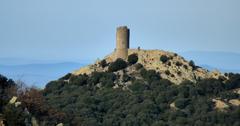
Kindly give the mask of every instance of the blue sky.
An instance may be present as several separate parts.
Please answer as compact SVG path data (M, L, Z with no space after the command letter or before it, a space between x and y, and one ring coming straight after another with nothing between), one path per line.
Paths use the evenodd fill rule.
M176 52L197 51L219 51L240 53L239 47L240 47L240 0L120 0L29 0L0 0L0 57L12 57L32 59L77 61L78 60L94 59L101 58L114 50L115 44L115 31L117 26L122 25L127 25L131 31L131 39L130 46L134 48L139 47L147 49L162 49Z

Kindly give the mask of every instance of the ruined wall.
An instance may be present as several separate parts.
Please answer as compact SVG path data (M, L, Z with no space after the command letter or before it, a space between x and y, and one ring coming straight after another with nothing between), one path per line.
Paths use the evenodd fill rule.
M122 26L117 28L116 37L116 46L115 59L120 58L124 59L125 60L127 59L128 55L129 43L130 31L126 26Z

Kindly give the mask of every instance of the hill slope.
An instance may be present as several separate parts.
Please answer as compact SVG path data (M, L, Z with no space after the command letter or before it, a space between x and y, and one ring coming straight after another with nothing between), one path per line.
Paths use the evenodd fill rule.
M145 50L129 49L129 55L134 54L138 56L138 63L142 64L145 69L150 70L154 70L158 72L162 78L167 79L176 84L180 84L182 82L186 80L191 80L189 81L195 82L200 79L213 78L218 78L222 76L220 72L216 71L210 72L207 70L194 65L194 62L190 62L185 60L184 58L180 56L175 53L159 50ZM106 71L108 70L108 66L102 69L101 64L100 66L101 61L96 61L96 63L79 69L79 70L74 71L73 74L77 75L82 74L89 74L95 71L101 72ZM104 58L108 64L114 61L115 57L114 58L115 54L113 53ZM129 67L124 70L130 74L130 73L134 73L134 69L130 67Z
M39 125L45 125L54 126L59 123L69 126L164 126L184 126L188 125L195 126L217 126L221 125L228 126L239 126L240 122L239 118L240 112L240 75L229 73L224 75L216 74L213 77L211 72L195 66L193 62L188 62L181 57L173 53L163 51L153 50L148 51L144 50L131 50L127 61L120 59L114 60L114 54L107 56L104 60L98 61L94 64L81 69L73 74L72 72L57 80L49 82L44 90L37 91L36 89L30 90L23 94L18 96L22 105L28 109L36 118ZM8 115L8 107L3 107L3 117L10 123L19 118L24 119L18 114L12 114L15 110L13 105ZM188 79L186 75L191 75L198 76L198 78L192 78ZM179 72L187 72L183 74L179 74ZM20 119L18 122L22 122Z

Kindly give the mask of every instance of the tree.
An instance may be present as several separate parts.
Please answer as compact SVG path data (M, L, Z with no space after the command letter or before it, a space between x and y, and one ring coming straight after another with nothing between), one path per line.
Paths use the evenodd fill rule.
M138 55L134 53L134 54L129 55L128 58L128 63L131 65L137 63L138 59Z
M28 114L25 112L23 107L19 106L20 107L16 107L13 105L9 104L7 105L6 105L3 111L4 118L6 119L6 124L10 126L25 126L25 123L24 122L27 117L28 119Z
M123 60L124 59L118 58L116 61L111 63L108 69L109 72L113 72L123 69L127 67L127 63Z
M165 55L162 55L160 58L160 62L161 60L164 64L165 63L170 59Z
M137 92L141 92L145 90L146 89L146 85L140 83L136 83L129 86L129 88L133 91Z
M175 106L178 108L183 109L190 103L190 100L189 99L181 98L179 100L178 98L175 102Z
M195 64L193 60L190 60L189 64L194 70L196 68Z
M105 59L104 59L100 62L100 66L103 68L107 66L108 66L108 65Z

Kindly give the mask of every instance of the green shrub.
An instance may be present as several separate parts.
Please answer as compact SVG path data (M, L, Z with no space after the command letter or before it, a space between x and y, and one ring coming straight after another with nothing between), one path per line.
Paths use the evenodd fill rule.
M170 75L171 74L169 70L166 70L165 73L166 75Z
M175 101L175 106L180 109L184 109L190 102L190 100L188 99L180 98Z
M70 82L75 85L83 85L87 84L88 76L84 74L84 75L73 76L70 78Z
M20 106L21 107L16 107L13 105L8 104L4 109L3 113L4 117L6 120L7 125L12 126L23 126L26 124L24 123L28 117L28 115L25 111L24 113L24 108Z
M165 55L162 55L160 58L160 62L161 60L164 64L165 63L170 59Z
M182 63L178 61L176 62L176 66L182 66Z
M180 76L183 74L181 73L183 72L179 71L176 73Z
M236 93L232 92L224 92L220 94L221 99L229 99L227 100L232 99L236 99L240 98L240 95Z
M196 67L194 61L191 60L189 63L189 64L194 70Z
M229 89L240 88L240 74L239 73L237 74L230 73L228 74L229 80L227 81L226 88L226 89L231 90Z
M128 58L128 63L131 65L137 63L138 59L138 55L134 53L134 54L129 55Z
M118 58L115 62L112 62L109 66L108 70L109 72L113 72L123 69L127 67L127 63L122 59Z
M152 81L161 79L160 74L159 76L159 72L158 74L155 70L147 70L143 68L144 69L141 69L140 73L143 78L149 82L153 82Z
M100 62L100 66L103 68L107 66L108 66L108 65L105 59Z
M188 66L187 65L183 65L184 68L187 69L188 69Z
M137 81L135 82L131 85L129 87L132 91L137 92L141 92L147 89L147 86L146 85L141 83L142 82Z
M171 66L171 62L168 62L168 66Z

